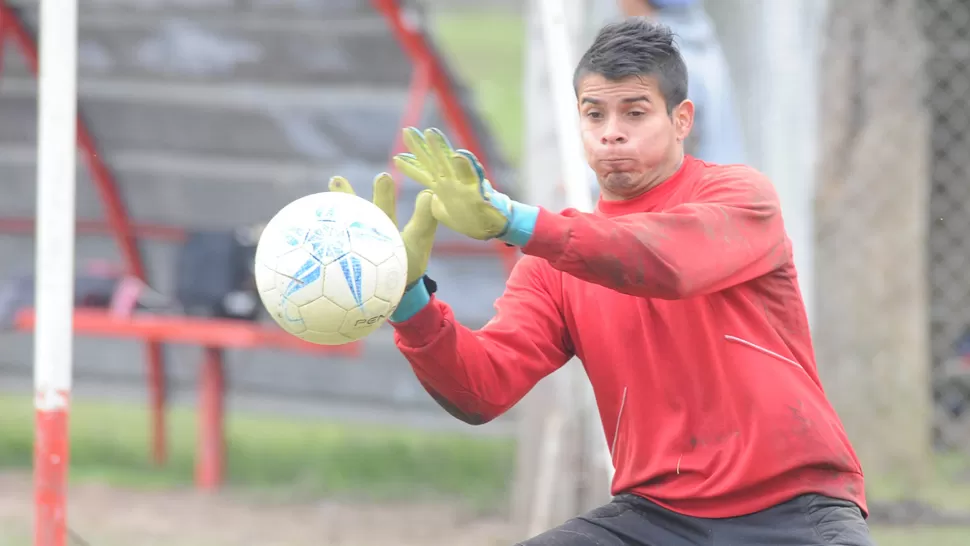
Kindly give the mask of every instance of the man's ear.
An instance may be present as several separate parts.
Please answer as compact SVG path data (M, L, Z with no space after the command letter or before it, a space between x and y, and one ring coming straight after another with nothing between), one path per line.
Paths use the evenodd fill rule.
M675 129L675 133L678 141L685 142L690 134L694 123L695 107L693 101L686 99L675 107L671 114L671 116Z

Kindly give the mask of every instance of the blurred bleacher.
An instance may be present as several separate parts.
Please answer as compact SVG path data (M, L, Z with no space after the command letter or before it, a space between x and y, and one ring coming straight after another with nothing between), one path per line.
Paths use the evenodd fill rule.
M119 185L134 223L172 225L188 229L227 229L266 221L291 199L324 189L332 174L347 175L361 194L369 195L372 176L386 168L407 100L411 66L384 20L368 0L313 1L297 0L81 0L79 42L79 110ZM230 353L227 372L232 407L366 419L402 419L429 426L445 426L453 421L422 391L385 329L369 340L360 359L316 358L260 352ZM35 212L36 83L18 51L7 43L0 78L0 175L4 189L0 217L29 217ZM144 351L137 342L79 338L76 342L76 396L141 398L145 389ZM473 326L485 323L504 284L505 272L496 255L436 255L430 269L461 320ZM27 334L2 332L0 386L30 393L31 341ZM171 401L193 401L199 348L168 347L167 356ZM144 240L140 246L153 288L167 294L173 290L177 246L171 242ZM0 233L0 279L33 268L33 241L28 235ZM511 181L511 171L478 116L468 92L455 82L482 144L491 170ZM79 155L78 219L102 219L106 216L83 161ZM121 262L114 238L81 236L78 241L78 267L99 258ZM37 0L10 0L26 24L36 30ZM405 181L399 203L401 223L408 219L418 187ZM446 127L430 96L420 125ZM440 240L459 240L457 235L443 231Z

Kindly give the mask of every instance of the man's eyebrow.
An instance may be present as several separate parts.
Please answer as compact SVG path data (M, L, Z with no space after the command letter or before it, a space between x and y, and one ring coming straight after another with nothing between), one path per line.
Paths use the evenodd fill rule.
M652 103L649 97L645 95L639 95L641 96L630 97L622 99L622 102L626 104L641 102ZM585 104L600 105L604 103L604 101L600 99L589 97L583 97L580 103Z
M648 96L644 95L640 95L642 96L631 97L623 99L622 103L628 103L645 102L649 103L651 102Z

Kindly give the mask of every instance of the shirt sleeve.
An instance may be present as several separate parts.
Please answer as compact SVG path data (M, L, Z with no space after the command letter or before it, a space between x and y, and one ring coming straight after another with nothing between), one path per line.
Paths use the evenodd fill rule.
M532 238L522 249L525 254L543 258L554 268L567 274L631 295L664 299L682 299L719 291L769 273L790 260L790 250L782 219L779 200L773 186L767 178L753 169L737 167L700 184L691 201L660 212L637 213L611 218L584 213L570 209L558 214L540 208Z
M563 318L560 274L536 258L526 256L519 260L511 274L504 293L495 303L496 314L482 329L474 331L458 323L448 305L432 296L429 303L406 321L393 323L396 345L411 365L420 383L438 403L454 416L470 424L483 424L502 414L520 400L537 382L563 365L573 354Z

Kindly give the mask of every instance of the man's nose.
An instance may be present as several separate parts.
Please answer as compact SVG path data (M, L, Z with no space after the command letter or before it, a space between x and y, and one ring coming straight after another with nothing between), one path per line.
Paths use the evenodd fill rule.
M620 131L617 123L611 120L606 127L604 132L601 137L601 143L604 145L624 144L627 140L624 132Z

